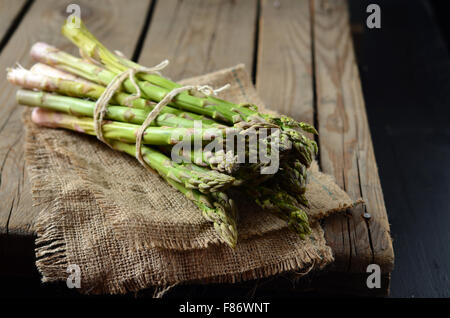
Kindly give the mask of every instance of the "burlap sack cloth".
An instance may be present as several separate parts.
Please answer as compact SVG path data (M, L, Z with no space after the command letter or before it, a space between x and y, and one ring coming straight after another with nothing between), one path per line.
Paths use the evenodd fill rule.
M235 250L221 243L211 224L203 219L200 212L195 205L157 176L147 171L133 158L110 149L95 138L68 131L38 127L29 121L30 115L28 109L23 116L26 128L26 158L31 177L33 196L36 203L42 207L36 223L37 238L36 243L37 266L45 281L67 280L67 265L76 264L81 268L81 291L88 293L123 293L153 286L164 286L195 281L210 282L234 282L265 277L288 271L298 271L322 268L333 260L331 249L326 245L321 227L316 221L311 236L304 241L287 229L285 222L245 200L239 200L239 242ZM311 219L316 219L330 213L346 209L354 203L329 177L319 172L315 164L311 169L307 195L312 207L307 211ZM187 84L207 84L218 87L230 82L231 88L220 94L223 98L238 102L249 102L262 105L243 66L239 66L183 81Z

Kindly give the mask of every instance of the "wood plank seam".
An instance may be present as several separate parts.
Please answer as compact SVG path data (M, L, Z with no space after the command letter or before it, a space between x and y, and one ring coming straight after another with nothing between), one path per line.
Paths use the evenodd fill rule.
M169 60L170 64L164 71L164 75L174 80L190 77L243 63L250 69L253 65L253 59L257 0L236 2L227 0L211 1L202 1L194 0L189 2L181 1L158 1L154 10L154 15L138 62L144 65L154 65L165 59Z
M32 4L34 0L27 0L22 6L21 8L14 17L11 22L5 33L0 41L0 55L7 44L9 40L13 35L18 26L28 11ZM2 17L3 20L7 17Z
M150 27L153 16L155 6L158 0L154 0L150 1L146 16L137 42L131 58L134 62L137 62L141 53L146 37L147 34Z
M268 108L290 116L298 120L313 123L313 99L311 53L311 40L309 7L308 0L282 0L275 6L272 1L262 1L259 37L259 49L256 79L256 87L262 99Z
M263 0L257 0L256 7L255 26L254 30L253 57L253 62L251 72L251 76L253 84L254 86L256 83L256 77L258 64L259 46L259 42L261 23L261 1Z
M318 123L319 119L318 120L317 99L316 76L316 71L315 73L316 65L316 61L314 51L315 53L315 44L314 37L315 39L314 30L314 3L312 0L308 0L310 21L310 28L311 48L310 52L311 56L311 66L312 72L311 71L312 82L312 92L313 122L314 127L319 127ZM319 169L322 170L320 156L320 151L316 154L315 159L319 165ZM319 145L319 135L313 135L315 142Z

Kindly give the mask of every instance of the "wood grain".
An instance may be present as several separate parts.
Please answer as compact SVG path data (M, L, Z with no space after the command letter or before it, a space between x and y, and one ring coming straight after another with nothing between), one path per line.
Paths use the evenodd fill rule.
M347 2L342 0L330 1L313 0L311 4L313 13L315 70L317 99L317 114L319 126L320 158L321 167L327 173L334 175L338 184L346 190L353 199L362 197L365 201L365 205L349 210L347 216L335 216L325 221L326 238L335 253L336 261L335 269L341 271L364 272L368 264L373 263L379 264L383 272L391 272L393 267L393 250L389 232L389 226L376 164L358 72L349 27ZM366 211L372 217L367 220L362 216Z
M26 0L0 0L0 40L2 40L6 34L12 23L26 2Z
M224 0L204 1L197 0L181 1L158 1L155 8L149 31L147 35L139 61L143 65L150 66L154 65L165 59L170 59L170 65L163 71L164 75L174 80L178 80L202 74L241 63L245 64L248 69L252 69L254 39L256 27L256 18L257 4L255 0L241 1Z
M288 0L278 1L276 6L273 1L265 0L261 4L261 8L258 55L258 60L256 82L257 91L268 107L299 120L313 124L314 120L312 63L309 0Z
M29 179L25 168L23 151L24 133L20 117L22 110L15 101L15 87L7 82L5 76L0 76L0 83L0 147L0 234L32 235L33 231L33 224L34 218L38 211L32 204ZM26 67L31 66L32 61L28 54L31 47L36 41L44 41L73 53L77 52L74 46L60 34L60 29L64 20L67 16L66 8L70 1L45 0L47 1L35 1L3 51L0 65L0 69L4 70L8 67L14 66L17 61ZM93 33L109 47L119 49L129 56L133 53L150 3L149 1L139 1L130 6L127 2L115 1L85 1L76 1L80 6L83 20Z

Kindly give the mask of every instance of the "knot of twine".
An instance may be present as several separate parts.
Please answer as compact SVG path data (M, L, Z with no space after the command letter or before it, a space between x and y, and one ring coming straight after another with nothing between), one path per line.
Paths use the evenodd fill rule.
M102 126L109 102L113 96L121 86L126 79L130 79L136 91L136 93L128 97L125 101L126 106L131 106L132 101L141 97L141 91L135 80L135 75L140 72L150 74L156 74L160 75L160 71L170 63L167 59L157 65L149 68L145 67L130 68L115 76L95 103L93 116L95 133L98 139L112 148L103 135ZM168 104L179 94L185 91L197 91L206 95L216 95L220 92L230 87L229 83L217 89L213 89L210 85L188 85L174 89L167 93L165 97L156 105L148 115L136 133L136 158L147 169L151 169L144 161L141 150L143 137L147 128L159 114L164 106ZM122 56L121 52L116 52L117 55Z
M142 139L147 128L151 123L158 115L164 106L171 102L177 95L185 91L189 91L194 90L202 93L206 95L210 95L212 94L217 95L217 93L227 88L231 85L227 84L222 87L214 90L211 86L205 85L187 85L182 87L176 88L171 91L154 107L138 130L136 134L136 157L143 166L147 167L147 165L143 159L141 149L142 143Z

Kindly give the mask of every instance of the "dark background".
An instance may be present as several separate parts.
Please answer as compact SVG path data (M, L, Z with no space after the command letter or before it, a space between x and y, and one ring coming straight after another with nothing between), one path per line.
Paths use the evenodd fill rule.
M363 89L376 156L394 243L395 259L395 269L392 274L391 297L450 297L450 157L450 58L449 54L450 28L448 0L388 0L382 1L350 0L352 27ZM39 281L39 274L35 272L35 278L0 277L3 292L10 296L70 296L81 297L76 291L68 290L65 284L55 285L42 285ZM176 288L166 296L201 296L249 295L248 292L237 291L229 286L212 290L204 286L186 288ZM367 29L365 22L367 17L366 8L371 2L381 6L381 29ZM258 289L255 296L296 297L291 294L268 292Z
M394 243L395 269L392 274L391 297L450 297L450 92L450 68L449 45L450 27L448 1L391 0L387 1L367 1L355 0L351 2L352 23L356 24L354 38L371 132ZM365 9L369 3L378 3L381 8L381 29L369 29L364 26L367 15Z

